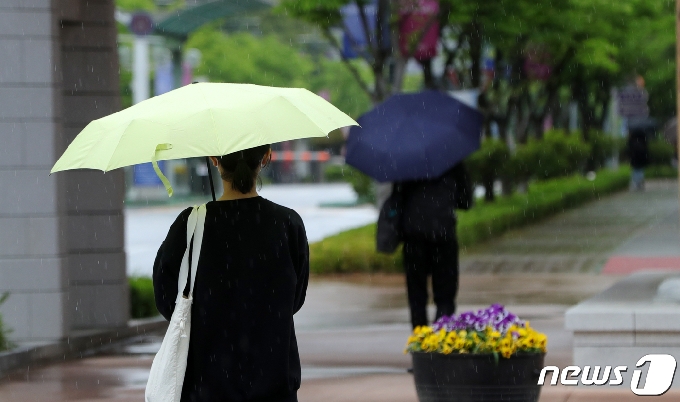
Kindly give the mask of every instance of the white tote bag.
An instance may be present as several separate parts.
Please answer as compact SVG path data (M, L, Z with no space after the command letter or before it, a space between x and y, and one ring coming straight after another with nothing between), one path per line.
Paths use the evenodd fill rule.
M201 248L206 210L206 206L202 205L193 208L187 223L187 247L182 260L178 282L178 292L175 309L170 320L169 326L160 348L153 361L145 393L145 402L180 402L187 363L191 322L191 308L196 274ZM187 299L183 294L186 285L189 269L191 265L190 291ZM189 246L193 235L192 261L189 261Z

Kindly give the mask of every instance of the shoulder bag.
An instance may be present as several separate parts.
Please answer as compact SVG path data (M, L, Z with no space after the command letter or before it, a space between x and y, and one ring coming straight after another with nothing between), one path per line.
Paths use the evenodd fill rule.
M206 210L205 204L193 208L187 223L187 247L182 260L178 281L178 293L175 307L167 331L160 348L153 361L145 393L145 402L180 402L187 363L191 322L191 308L196 274L201 248ZM184 291L189 273L191 274L190 283L190 289L188 297L184 296ZM190 245L193 236L192 261L189 261Z

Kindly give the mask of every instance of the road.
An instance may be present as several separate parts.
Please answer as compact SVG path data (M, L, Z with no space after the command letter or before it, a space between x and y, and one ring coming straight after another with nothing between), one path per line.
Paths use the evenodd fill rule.
M296 210L304 221L309 242L314 242L345 230L361 226L377 220L377 210L369 205L353 207L322 207L321 204L350 204L356 202L356 195L348 184L278 185L263 186L260 195L276 203ZM177 204L169 206L135 207L125 209L125 244L127 259L127 274L151 276L153 263L158 249L165 237L170 226L180 212L192 204Z

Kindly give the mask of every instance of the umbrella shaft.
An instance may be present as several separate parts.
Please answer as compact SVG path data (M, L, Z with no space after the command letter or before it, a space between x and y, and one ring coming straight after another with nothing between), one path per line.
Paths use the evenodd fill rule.
M207 157L205 157L208 170L209 182L210 182L211 192L213 201L216 201L215 192L213 181L211 166L209 157L205 156Z

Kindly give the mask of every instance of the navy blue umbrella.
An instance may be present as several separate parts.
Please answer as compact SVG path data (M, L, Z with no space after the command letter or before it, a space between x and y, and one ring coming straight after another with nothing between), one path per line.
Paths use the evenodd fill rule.
M362 127L352 126L347 142L346 162L380 182L387 182L435 178L440 176L450 168L480 147L482 120L481 113L444 93L436 91L425 91L420 93L395 95L360 117L357 121Z

